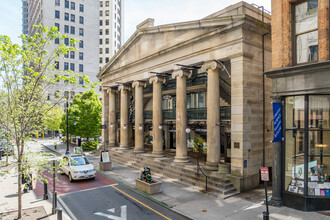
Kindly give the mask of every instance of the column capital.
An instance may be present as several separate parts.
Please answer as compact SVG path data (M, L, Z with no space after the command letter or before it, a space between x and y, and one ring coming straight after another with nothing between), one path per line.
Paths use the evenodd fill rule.
M149 78L149 82L150 84L160 82L165 83L166 82L166 78L165 77L157 76L152 76Z
M208 70L209 69L215 70L216 69L223 69L223 66L222 66L217 62L213 60L212 61L208 61L203 64L201 68L203 72Z
M281 97L279 96L271 96L271 98L272 98L274 102L281 102Z
M141 81L134 81L132 85L132 88L139 87L139 86L144 87L146 87L146 83Z
M180 77L187 76L185 77L190 78L192 74L193 73L189 70L183 68L182 70L181 68L179 69L174 70L172 74L172 78L174 79L178 76Z
M126 90L130 90L131 88L128 86L123 85L119 85L118 87L118 91Z
M107 93L116 93L118 90L118 88L116 87L111 87L107 89Z

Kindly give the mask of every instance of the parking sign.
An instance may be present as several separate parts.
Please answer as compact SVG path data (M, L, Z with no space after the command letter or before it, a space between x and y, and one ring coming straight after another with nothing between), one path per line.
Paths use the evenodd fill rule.
M268 167L261 167L261 180L264 181L269 181L269 174Z

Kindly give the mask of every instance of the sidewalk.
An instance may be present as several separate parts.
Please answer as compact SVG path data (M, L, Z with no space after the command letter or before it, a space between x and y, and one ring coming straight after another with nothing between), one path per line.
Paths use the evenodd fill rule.
M180 183L178 180L173 179L152 173L153 177L154 178L162 181L162 193L156 194L151 196L145 195L147 197L165 206L194 219L205 219L209 220L214 219L263 219L262 213L266 210L265 205L263 205L264 197L264 191L262 187L258 189L232 197L224 200L217 198L211 194L208 194L200 192L200 188ZM270 206L270 219L276 219L280 220L291 219L304 219L308 220L313 219L317 219L321 220L326 219L330 219L330 217L316 212L304 212L285 207L281 207L279 208ZM135 190L135 179L140 175L140 171L120 165L114 162L113 163L113 170L111 171L98 172L119 183L127 186L133 190ZM98 169L99 157L86 152L86 156L93 162L94 166ZM54 151L54 143L59 141L48 140L44 145ZM66 150L66 144L61 143L56 151L57 152L63 154ZM73 147L70 147L70 152L73 152Z
M26 193L22 193L22 200L23 214L25 211L25 215L23 215L23 219L41 219L56 220L58 215L52 215L52 195L48 190L48 200L43 200L43 185L39 182L37 183L33 183L33 189ZM0 176L0 219L7 220L11 220L17 217L18 197L18 176L12 172L5 178ZM67 220L71 218L63 212L62 215L62 219ZM16 169L13 167L1 167L4 169ZM58 208L62 208L58 203ZM4 158L1 160L4 161Z

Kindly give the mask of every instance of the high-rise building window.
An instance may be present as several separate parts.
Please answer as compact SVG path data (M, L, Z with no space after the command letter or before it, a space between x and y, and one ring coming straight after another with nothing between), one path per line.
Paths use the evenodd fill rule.
M99 35L102 35L103 33L102 29L99 30Z
M103 1L100 1L100 7L103 7Z
M99 48L99 54L102 54L103 53L103 49L101 48Z
M79 43L79 48L83 48L84 46L82 39Z
M67 21L69 21L69 14L67 13L65 13L64 19Z
M68 62L64 62L64 70L68 70L69 68L69 63Z
M59 69L59 62L57 61L55 61L54 67L55 69Z
M60 0L55 0L55 6L60 6Z
M109 48L106 48L105 51L106 54L109 54Z
M99 58L99 63L102 64L103 60L102 58Z
M79 10L80 12L84 12L84 5L80 4Z
M75 34L75 28L76 27L72 26L70 28L70 34Z
M103 44L103 40L101 39L99 39L99 44L102 45Z
M318 0L307 0L309 1L299 2L294 5L294 43L295 63L297 64L316 61L318 60Z
M100 11L100 16L103 16L103 11Z
M105 62L108 63L109 62L109 58L107 58L109 57L105 58Z
M105 32L106 35L109 35L109 29L106 29Z
M64 25L64 33L69 33L69 26L68 25Z
M80 16L79 18L79 22L80 24L84 24L84 17Z
M109 16L109 10L106 10L105 13L106 16Z
M83 53L81 52L79 52L79 60L83 60Z
M83 64L79 64L79 72L83 72Z
M75 51L70 51L70 57L71 59L75 59Z
M81 28L79 28L79 34L80 36L84 36L84 30Z
M58 18L59 20L60 16L60 11L56 10L55 11L55 18Z
M75 70L75 64L74 63L70 63L70 70L73 71Z
M109 25L109 20L107 20L109 19L105 20L105 25Z
M79 77L79 83L80 85L84 84L84 82L83 77Z
M55 40L55 44L59 44L59 38L56 38Z
M71 14L71 22L75 22L75 15L73 14Z
M65 8L69 8L69 1L67 0L65 0Z
M71 9L74 10L75 10L75 2L71 2Z
M110 40L109 42L109 38L106 38L105 40L105 44L109 44Z
M60 31L60 24L59 23L55 23L55 27L57 27L57 30Z
M110 6L109 5L109 1L106 1L105 4L106 7Z
M64 58L69 58L69 53L65 53L64 56Z
M104 25L103 24L103 20L100 20L99 23L100 26Z
M68 46L69 44L69 38L65 38L64 40L64 44Z

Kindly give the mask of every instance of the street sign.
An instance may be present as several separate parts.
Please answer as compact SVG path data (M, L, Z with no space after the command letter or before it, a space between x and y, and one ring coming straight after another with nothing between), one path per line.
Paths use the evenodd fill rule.
M269 181L269 174L268 167L261 167L261 180L264 181Z

